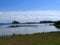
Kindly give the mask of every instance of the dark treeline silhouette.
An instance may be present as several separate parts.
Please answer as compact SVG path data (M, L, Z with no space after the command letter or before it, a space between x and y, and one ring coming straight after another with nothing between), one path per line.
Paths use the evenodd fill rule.
M60 21L56 21L54 24L55 27L59 29L60 29Z
M53 24L59 26L60 26L60 21L57 21Z
M24 24L39 24L39 22L27 22Z
M55 23L57 21L40 21L40 23Z
M60 21L51 21L47 20L46 22L46 20L38 22L28 22L22 23L18 21L14 21L16 20L12 21L11 23L0 23L0 25L9 24L36 24L47 23L58 23L59 25Z

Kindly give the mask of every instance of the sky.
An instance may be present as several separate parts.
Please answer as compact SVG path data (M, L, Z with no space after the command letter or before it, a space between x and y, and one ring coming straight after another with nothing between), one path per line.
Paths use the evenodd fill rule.
M38 22L42 20L60 20L60 0L0 0L0 23L9 23L15 20L21 22Z

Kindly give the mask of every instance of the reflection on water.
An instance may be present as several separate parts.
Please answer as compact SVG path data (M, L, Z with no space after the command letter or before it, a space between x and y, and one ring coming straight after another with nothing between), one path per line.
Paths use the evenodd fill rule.
M6 35L19 34L31 34L41 32L39 33L43 32L47 32L56 31L60 31L60 30L59 30L53 26L51 26L48 24L19 24L18 23L19 27L14 27L16 28L10 27L12 28L8 27L12 25L11 24L9 25L4 25L0 26L0 37L2 35Z

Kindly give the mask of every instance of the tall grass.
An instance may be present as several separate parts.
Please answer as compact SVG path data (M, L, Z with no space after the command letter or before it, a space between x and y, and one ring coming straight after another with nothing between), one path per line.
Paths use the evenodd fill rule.
M38 33L32 34L20 35L15 35L11 36L7 37L9 36L5 37L0 37L0 45L60 45L60 32L51 32L49 33Z

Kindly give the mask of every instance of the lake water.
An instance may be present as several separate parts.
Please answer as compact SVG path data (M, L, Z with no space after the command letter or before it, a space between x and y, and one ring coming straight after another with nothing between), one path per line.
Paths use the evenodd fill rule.
M19 34L31 34L36 33L49 32L56 31L60 31L60 29L58 29L55 27L48 24L17 24L21 26L19 27L8 27L13 24L8 24L10 25L1 25L0 28L0 36L8 35Z

